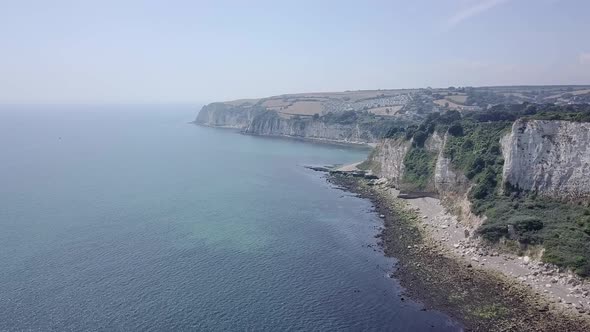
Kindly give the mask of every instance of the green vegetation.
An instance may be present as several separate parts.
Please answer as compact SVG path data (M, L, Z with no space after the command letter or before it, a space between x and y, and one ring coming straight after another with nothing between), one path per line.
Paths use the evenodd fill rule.
M387 116L382 116L371 113L367 111L345 111L347 112L334 113L330 112L319 117L319 119L325 123L347 125L358 125L360 128L365 129L370 132L376 137L387 137L393 128L404 128L409 124L399 119L398 119ZM313 118L317 120L318 118Z
M411 191L422 191L433 190L434 179L433 179L437 153L427 150L424 145L429 136L436 130L443 131L449 126L461 118L460 113L456 111L450 111L442 114L436 113L429 114L423 122L419 126L413 125L409 126L403 130L396 128L392 128L388 134L389 137L404 137L408 140L412 139L412 146L405 156L404 161L405 170L402 181L404 190Z
M510 128L512 123L504 121L494 122L475 122L469 119L464 119L459 123L453 124L449 129L453 128L454 135L449 134L445 149L444 154L451 159L453 166L462 171L474 184L470 194L475 212L484 212L477 210L482 201L496 193L501 179L503 160L499 142L502 136L506 134Z
M475 308L469 312L478 319L490 320L498 317L502 317L507 315L511 311L507 308L499 304L490 304L492 305L487 305L480 307Z
M578 274L584 276L590 276L590 209L583 205L564 203L547 198L537 197L534 193L512 192L509 196L499 195L485 201L480 208L487 217L486 221L478 231L485 239L495 243L503 237L515 240L524 245L542 245L545 249L543 261L555 264L562 267L571 268Z
M585 204L567 203L544 197L539 197L533 192L524 192L510 186L502 188L502 168L504 162L499 141L510 129L513 122L520 117L535 119L581 121L590 121L590 105L565 106L519 104L521 105L498 105L487 111L471 113L462 117L456 112L429 115L420 125L410 126L403 130L396 128L392 130L394 137L404 137L413 141L412 147L404 159L405 170L403 180L414 190L427 190L432 181L436 154L426 150L423 145L427 138L435 131L449 133L443 154L451 160L453 167L463 172L473 185L469 192L473 212L488 217L477 233L490 242L497 242L504 238L521 244L514 247L517 251L530 245L542 245L545 250L542 259L546 262L572 269L581 276L590 276L590 208Z
M497 105L492 107L486 111L473 113L469 116L479 122L492 121L514 121L519 118L524 118L546 120L562 120L584 122L590 122L590 104L574 104L565 106L561 106L552 104L540 104L521 103L523 104Z
M443 154L449 158L453 167L464 174L471 183L468 195L472 204L471 209L477 215L486 216L486 220L477 233L490 242L497 242L503 239L517 251L533 246L541 246L545 248L542 260L570 269L583 276L590 276L590 210L587 201L582 204L561 202L549 198L539 197L533 192L525 192L509 186L502 187L502 168L504 162L499 141L510 129L516 119L560 120L584 122L590 122L590 105L584 104L560 106L552 104L501 104L487 107L511 99L500 93L464 88L467 98L466 104L476 104L488 108L483 111L450 111L443 113L429 113L429 98L415 98L404 108L419 115L415 118L424 119L419 124L402 121L398 118L377 115L366 111L351 111L309 116L297 116L292 118L294 125L304 126L311 121L322 121L328 124L357 126L365 135L412 140L412 145L403 161L405 169L401 184L405 191L426 191L433 190L436 153L424 147L427 141L436 131L441 135L448 133ZM279 121L280 117L273 111L260 111L256 117L268 117L269 121ZM379 165L365 161L360 168L377 170Z
M346 111L345 112L335 113L330 112L322 116L321 117L322 121L329 123L348 124L353 124L357 123L370 113L366 112Z
M465 104L468 105L486 107L491 104L491 105L507 103L513 103L517 99L512 96L507 96L488 90L469 88L465 89L467 96Z
M560 120L580 122L590 122L590 104L583 104L581 105L570 105L563 107L553 105L539 110L534 114L528 118L543 120Z
M367 159L366 159L361 163L357 165L358 169L367 171L370 170L374 173L378 174L380 171L380 167L381 167L380 163L374 161L375 155L378 151L376 149L372 149Z
M405 170L403 177L403 181L406 185L406 190L418 190L420 191L430 189L432 189L427 187L433 183L433 177L436 160L436 153L430 152L422 147L412 147L405 156L404 161Z

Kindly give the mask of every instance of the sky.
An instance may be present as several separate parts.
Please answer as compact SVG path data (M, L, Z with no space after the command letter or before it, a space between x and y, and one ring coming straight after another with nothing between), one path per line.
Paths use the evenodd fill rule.
M125 1L0 0L0 103L199 103L303 92L458 86L571 84L590 84L590 0L477 0L289 1L197 1L168 0L164 1Z

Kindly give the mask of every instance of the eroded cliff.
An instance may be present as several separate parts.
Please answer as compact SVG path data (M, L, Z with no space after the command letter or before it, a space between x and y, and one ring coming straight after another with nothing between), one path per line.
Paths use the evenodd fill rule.
M447 140L447 136L442 136L438 132L434 132L424 143L424 149L429 152L435 154L436 158L434 169L433 176L428 182L426 189L441 194L454 195L452 196L463 195L468 191L470 183L463 173L459 171L451 164L451 160L444 153L444 148ZM392 138L381 140L378 144L369 157L367 164L372 173L380 177L388 179L396 188L403 188L405 172L406 167L405 165L406 157L412 146L412 140L408 140L404 138Z
M203 107L198 114L194 123L207 126L229 128L243 129L248 127L256 115L262 113L261 109L254 106L250 106L246 107L242 106L237 106L224 103L212 103Z
M401 138L395 139L385 139L380 141L369 157L369 161L368 164L371 171L376 175L382 178L387 178L394 186L398 187L401 183L404 172L404 159L411 146L411 142Z
M385 135L390 128L391 123L398 121L391 117L386 120L372 114L352 111L335 114L330 113L322 116L318 114L311 116L289 116L256 105L248 104L235 105L224 103L212 103L202 108L195 121L196 124L215 127L232 128L240 129L247 134L269 136L281 136L347 143L363 144L376 142Z
M510 133L502 139L502 148L505 162L503 168L503 182L519 189L536 192L543 195L563 199L577 199L590 196L590 123L580 122L520 119L515 122Z
M353 143L369 143L378 141L381 133L375 131L373 126L356 123L332 123L318 117L316 118L309 117L305 118L285 118L272 111L267 111L254 117L244 131L248 134L270 136L281 136L321 140L338 142Z

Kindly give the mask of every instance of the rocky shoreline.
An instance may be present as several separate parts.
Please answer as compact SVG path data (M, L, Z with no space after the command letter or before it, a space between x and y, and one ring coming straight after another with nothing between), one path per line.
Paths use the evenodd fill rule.
M407 296L424 303L426 307L436 309L447 313L461 322L469 331L590 331L590 316L585 314L581 309L580 313L567 309L567 305L558 301L551 301L546 297L515 278L509 277L497 271L486 269L481 266L484 260L482 248L466 242L456 243L455 252L441 245L423 223L423 218L403 200L392 196L387 186L380 186L380 180L369 179L357 172L330 172L328 177L329 181L342 189L356 194L373 202L376 211L385 223L379 238L384 254L398 259L398 263L392 275L405 287ZM530 279L543 276L555 277L551 269L543 265L531 264L532 269L539 269ZM571 280L558 277L555 283L567 283ZM470 255L467 260L460 256ZM327 169L315 169L320 172Z

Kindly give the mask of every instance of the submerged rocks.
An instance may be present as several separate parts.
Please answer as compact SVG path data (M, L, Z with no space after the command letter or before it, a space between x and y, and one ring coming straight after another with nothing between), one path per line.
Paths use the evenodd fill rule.
M306 165L305 168L315 171L322 172L329 172L331 171L330 168L322 166L312 166Z

